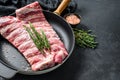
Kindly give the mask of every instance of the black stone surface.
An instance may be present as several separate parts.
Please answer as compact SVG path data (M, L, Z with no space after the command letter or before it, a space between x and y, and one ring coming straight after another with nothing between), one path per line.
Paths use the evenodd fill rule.
M74 0L76 1L78 6L77 5L76 13L80 14L82 16L82 20L81 24L85 26L87 27L85 28L91 29L93 34L94 34L97 36L96 40L99 44L96 49L82 48L76 46L73 53L67 61L62 66L55 70L46 74L34 76L30 76L19 74L15 75L12 79L9 80L120 80L120 0ZM81 28L81 25L76 26L80 28ZM1 77L0 80L2 80ZM1 15L1 10L0 13Z

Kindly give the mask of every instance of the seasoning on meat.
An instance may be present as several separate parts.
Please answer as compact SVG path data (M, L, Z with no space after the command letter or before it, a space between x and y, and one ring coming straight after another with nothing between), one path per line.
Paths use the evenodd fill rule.
M37 1L28 5L17 10L16 11L16 17L11 16L1 17L0 20L0 34L15 46L26 59L29 63L31 65L31 69L34 71L41 70L55 66L55 64L58 64L62 62L68 54L63 43L60 39L59 37L53 29L51 25L49 24L45 18L44 14L42 13L42 9ZM39 33L41 29L43 30L50 44L50 50L51 51L44 49L45 54L41 54L41 53L35 45L33 41L30 37L30 36L23 26L23 25L28 26L29 26L28 22L31 22L36 30L37 30ZM5 21L2 21L3 20Z
M28 27L24 25L24 26L26 30L29 34L31 38L36 46L41 52L41 53L45 53L44 50L45 49L50 49L50 45L46 36L43 30L40 30L40 32L36 31L36 30L33 25L29 22L30 26L31 27Z

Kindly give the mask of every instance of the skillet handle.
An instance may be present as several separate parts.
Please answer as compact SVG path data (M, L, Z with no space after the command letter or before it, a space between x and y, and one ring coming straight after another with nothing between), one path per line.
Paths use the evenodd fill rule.
M71 0L62 0L61 4L60 4L56 10L54 12L55 14L60 15L67 6Z
M13 77L17 72L17 71L10 68L6 66L2 63L0 61L0 76L4 78L9 79Z

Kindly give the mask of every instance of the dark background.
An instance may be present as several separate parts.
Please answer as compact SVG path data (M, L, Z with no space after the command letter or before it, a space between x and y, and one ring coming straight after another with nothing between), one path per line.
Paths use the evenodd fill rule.
M80 26L79 24L77 27L81 28L81 24L82 25L87 28L92 30L92 33L96 35L97 36L96 40L99 44L96 49L85 48L81 48L76 45L76 46L73 53L67 61L62 66L55 70L46 74L34 76L28 76L20 74L15 75L11 80L120 80L120 0L74 0L77 2L77 6L76 13L80 14L82 17L82 21ZM13 10L13 7L17 5L5 5L7 6L11 6L8 8L12 9L9 11L0 11L0 15L1 13L3 16L3 12L5 12L7 14L14 11L18 7L25 5L26 4L20 4L15 8ZM2 0L5 1L7 0ZM24 0L20 0L22 1Z

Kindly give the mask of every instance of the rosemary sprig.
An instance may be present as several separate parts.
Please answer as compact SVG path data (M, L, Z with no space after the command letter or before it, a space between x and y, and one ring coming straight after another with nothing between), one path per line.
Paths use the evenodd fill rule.
M41 52L42 53L44 53L44 49L48 49L49 50L50 49L50 45L48 40L43 30L41 28L40 33L36 31L33 25L31 24L33 23L29 23L30 27L28 27L24 25L24 26L26 30L29 34L31 38L36 46Z
M42 36L44 43L45 46L44 47L48 49L50 48L50 44L48 44L49 42L43 30L41 30Z
M75 28L73 28L75 36L76 43L81 47L86 48L84 47L95 48L97 44L97 42L95 40L95 35L90 34L91 30L88 30L88 31Z

